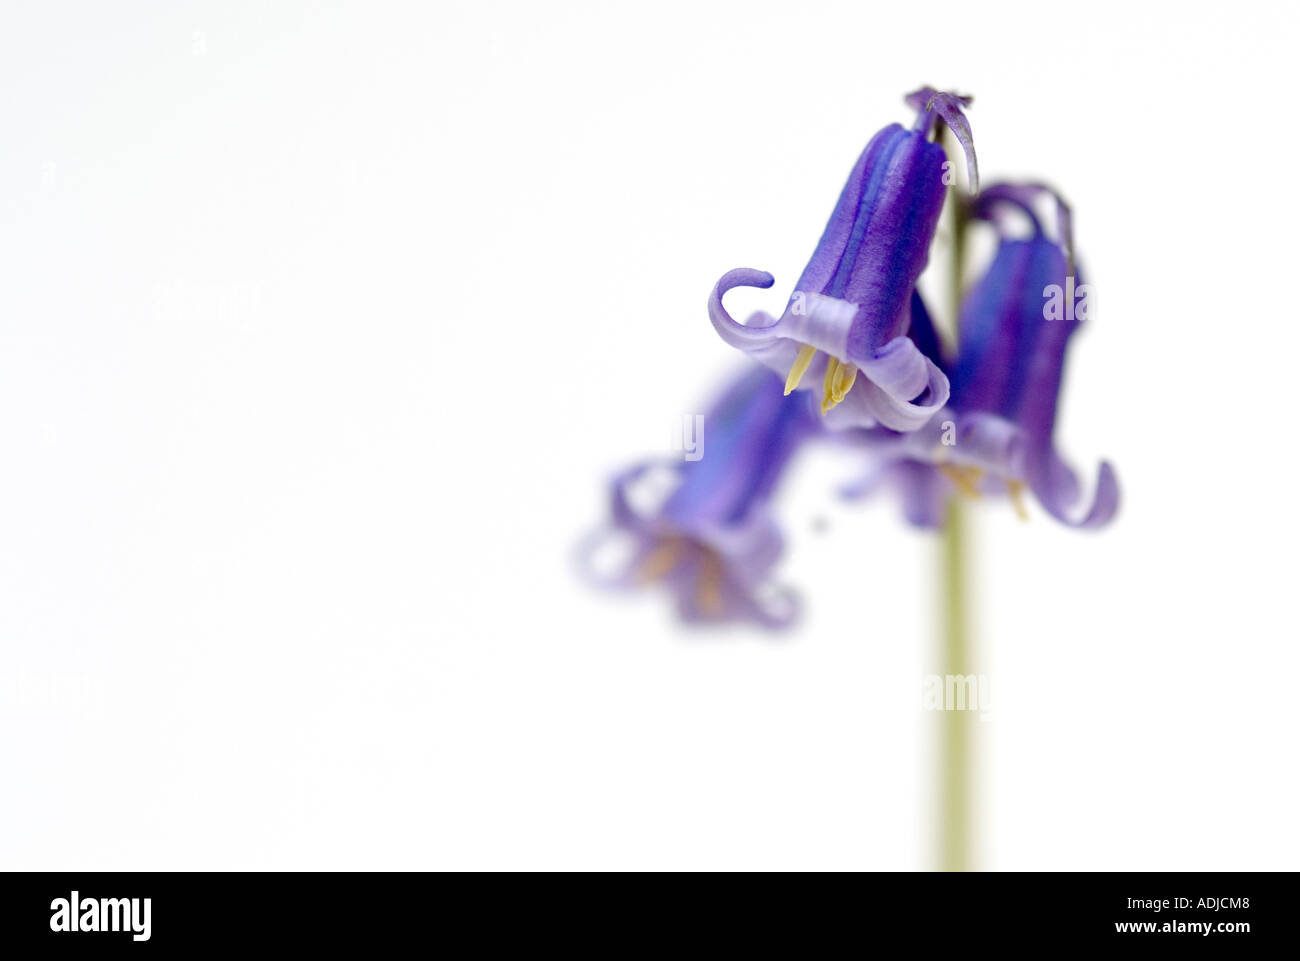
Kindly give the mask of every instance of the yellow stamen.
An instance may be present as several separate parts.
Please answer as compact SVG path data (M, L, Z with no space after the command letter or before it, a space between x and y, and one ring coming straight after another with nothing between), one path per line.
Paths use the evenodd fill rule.
M696 585L697 603L702 612L710 616L719 616L723 611L724 607L722 591L722 567L717 557L710 553L706 553L701 558L698 581Z
M1010 499L1017 515L1023 521L1027 521L1030 519L1028 511L1023 500L1024 482L1019 480L1007 480L1006 482Z
M787 396L796 389L811 363L816 353L816 348L810 345L802 345L790 370L786 382L784 392Z
M824 416L828 411L844 400L855 381L858 370L855 365L842 362L832 356L828 355L826 372L823 385L823 398L821 404L821 412Z
M960 494L975 500L981 496L977 485L982 475L982 471L979 467L958 465L949 463L939 463L938 468L954 485Z
M858 370L854 364L843 363L838 368L833 389L833 406L843 401L854 384Z
M645 558L638 567L636 578L642 583L656 580L664 576L676 567L681 558L681 545L677 540L668 539L657 545Z
M828 355L827 366L823 387L823 397L820 409L824 416L834 405L833 395L836 378L840 364L837 358Z

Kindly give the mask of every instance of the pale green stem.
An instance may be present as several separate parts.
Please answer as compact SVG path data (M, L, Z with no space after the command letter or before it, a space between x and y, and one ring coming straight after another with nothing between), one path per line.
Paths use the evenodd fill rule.
M972 791L971 722L975 715L972 711L949 709L941 712L940 780L940 868L946 871L966 871L971 867L971 795ZM943 596L941 655L946 692L948 677L961 677L970 673L970 640L968 628L967 525L965 506L958 497L949 500L941 539L939 571Z
M972 867L973 792L972 723L974 711L949 709L941 712L941 728L939 784L939 869L946 871L966 871ZM950 677L962 677L972 672L972 644L969 627L968 530L965 506L959 496L952 496L947 504L946 517L940 540L940 595L942 599L940 663L946 691ZM952 247L949 312L952 349L957 347L959 309L964 277L966 214L955 182L950 188ZM953 146L951 135L946 136L949 148Z

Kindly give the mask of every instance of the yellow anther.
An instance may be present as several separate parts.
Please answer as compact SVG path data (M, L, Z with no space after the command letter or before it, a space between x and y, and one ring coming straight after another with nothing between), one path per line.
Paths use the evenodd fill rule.
M843 401L851 389L855 381L858 370L854 364L843 363L839 365L833 387L832 406Z
M841 362L837 358L828 355L828 362L823 387L823 398L821 404L821 411L823 415L845 399L855 380L857 372L856 365Z
M948 463L939 463L938 468L953 484L961 495L972 498L980 498L978 483L982 476L982 470L978 467Z
M640 564L637 570L637 579L643 583L659 579L675 568L681 559L681 545L677 540L668 539L657 545L645 558Z
M840 362L835 357L828 355L823 387L823 398L821 402L821 412L824 416L833 405L833 391Z
M823 386L823 397L820 410L824 414L844 400L854 383L857 373L856 365L841 362L828 354L826 371ZM797 388L817 353L817 349L811 345L802 345L788 374L784 391L787 396Z
M786 382L784 392L787 396L796 389L811 363L816 353L816 348L810 345L802 345L790 370Z
M1023 499L1024 482L1019 480L1009 480L1006 481L1009 497L1017 515L1022 521L1028 521L1030 517Z

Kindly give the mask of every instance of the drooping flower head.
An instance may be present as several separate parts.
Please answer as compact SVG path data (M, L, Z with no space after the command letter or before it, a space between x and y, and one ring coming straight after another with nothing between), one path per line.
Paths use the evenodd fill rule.
M788 624L796 612L794 596L773 586L769 576L782 551L783 538L770 510L772 495L789 462L802 443L822 429L808 402L786 402L779 377L761 366L748 365L704 416L699 460L642 462L618 474L611 483L611 526L584 547L585 567L605 586L631 588L659 581L675 593L680 615L687 621L750 620L771 628ZM594 552L614 532L632 540L626 561L611 572L595 574ZM670 474L668 490L655 499L654 483L665 470Z
M964 147L973 190L979 183L971 132L962 109L970 100L924 87L907 98L919 113L912 130L893 123L874 136L856 162L817 247L778 321L760 312L745 326L735 321L721 304L724 293L737 286L770 287L774 278L766 272L743 268L730 271L717 282L709 301L709 316L721 338L787 378L785 391L812 390L821 393L821 409L830 427L868 427L878 424L901 432L921 428L948 399L948 382L941 369L906 336L910 319L909 302L916 282L926 263L952 170L942 146L930 138L941 117Z
M931 477L914 486L910 494L939 499L928 506L914 503L909 508L913 521L934 527L942 517L942 500L953 488L964 494L1007 493L1023 515L1022 492L1027 486L1047 512L1062 522L1078 527L1099 527L1111 520L1119 506L1118 483L1110 463L1100 463L1092 504L1077 512L1082 489L1075 473L1059 455L1053 439L1067 343L1087 317L1089 289L1077 276L1068 205L1045 186L1004 184L987 188L971 206L972 218L993 224L1001 235L991 264L963 300L959 318L958 355L950 368L951 396L948 407L922 429L906 437L877 430L867 438L891 465L903 460L933 466L948 482ZM937 344L930 319L916 297L911 335L917 342ZM1034 207L1042 197L1055 199L1058 214L1055 240L1046 233ZM1017 212L1029 223L1029 237L1011 235L1009 212ZM908 477L915 478L919 468L907 467Z

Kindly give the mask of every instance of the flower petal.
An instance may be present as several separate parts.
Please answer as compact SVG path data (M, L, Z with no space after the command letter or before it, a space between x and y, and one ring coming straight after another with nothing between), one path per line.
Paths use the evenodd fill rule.
M891 466L891 477L900 495L905 520L912 526L931 530L941 528L946 520L946 509L947 491L944 479L938 470L931 465L904 459Z
M1117 478L1110 462L1100 462L1092 503L1081 516L1072 510L1079 499L1079 484L1075 473L1051 451L1037 456L1031 456L1026 472L1030 487L1046 511L1059 521L1073 527L1084 529L1096 529L1108 524L1118 511L1120 497Z
M726 273L718 280L709 297L708 306L709 316L715 329L724 342L739 349L748 351L765 346L775 337L779 336L774 329L776 324L766 327L749 327L734 320L722 304L722 295L737 287L770 288L774 282L773 276L766 272L749 268L736 268Z
M860 308L855 303L821 294L796 291L790 306L778 323L782 335L812 346L840 360L848 360L848 336Z
M1023 431L1018 425L1006 418L984 412L973 412L959 417L956 424L956 442L951 449L953 460L977 466L988 473L1004 478L1018 478L1023 475L1026 439Z
M861 373L845 400L826 414L826 426L835 430L851 426L871 426L876 423L895 431L915 431L926 425L947 403L949 396L949 383L945 374L905 336L891 341L870 357L850 357Z
M906 103L921 112L922 116L932 110L942 118L962 146L965 156L972 195L979 192L979 180L978 163L971 128L962 108L970 105L972 98L935 90L929 87L924 87L906 96ZM922 118L918 118L919 125Z

